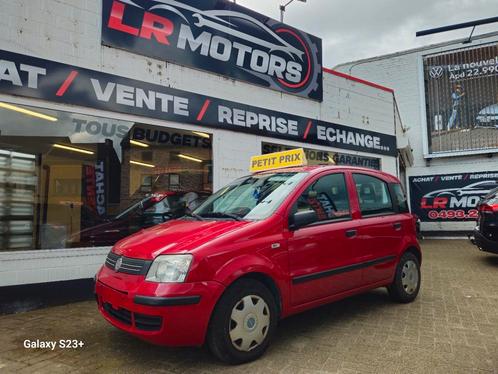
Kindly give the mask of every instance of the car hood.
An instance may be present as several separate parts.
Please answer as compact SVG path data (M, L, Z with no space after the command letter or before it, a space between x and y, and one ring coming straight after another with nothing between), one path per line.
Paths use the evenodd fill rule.
M170 253L179 253L191 251L215 239L220 238L251 223L251 221L218 221L214 220L206 221L182 220L173 220L139 232L120 241L114 246L113 251L118 254L133 258L149 259L153 259L159 255Z

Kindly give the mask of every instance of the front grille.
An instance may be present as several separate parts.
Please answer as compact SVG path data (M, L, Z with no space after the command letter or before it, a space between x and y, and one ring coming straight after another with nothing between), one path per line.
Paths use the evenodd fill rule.
M102 304L103 308L110 317L123 323L130 326L133 326L133 321L136 329L147 331L160 331L162 324L162 317L158 316L154 316L135 313L123 308L114 309L110 303L106 302Z
M122 262L117 272L129 274L134 275L146 275L152 262L146 260L131 258L123 256L120 256L110 251L106 259L105 264L109 269L115 270L115 265L119 258L121 258Z

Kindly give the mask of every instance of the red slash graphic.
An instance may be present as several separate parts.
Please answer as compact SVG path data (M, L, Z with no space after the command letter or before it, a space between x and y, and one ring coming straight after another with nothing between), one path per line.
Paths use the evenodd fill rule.
M63 96L78 74L78 72L74 70L68 75L68 76L62 85L61 85L56 94L56 96Z
M206 99L197 117L197 121L201 121L203 118L210 104L210 100L208 99Z
M306 140L308 135L311 128L312 122L310 119L307 124L307 126L304 134L303 139Z

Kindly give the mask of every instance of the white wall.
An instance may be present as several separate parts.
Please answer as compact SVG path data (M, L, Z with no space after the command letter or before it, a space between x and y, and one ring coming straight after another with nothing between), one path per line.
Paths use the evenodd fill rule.
M402 120L404 126L409 128L407 135L413 150L414 160L414 165L407 170L407 176L438 175L444 174L498 170L498 157L490 158L486 155L470 155L439 158L433 158L429 164L424 156L424 143L426 120L425 116L422 56L462 47L468 47L498 40L498 34L485 38L475 38L472 43L463 45L459 43L430 47L423 50L415 50L339 65L334 69L382 84L394 89ZM435 223L422 223L422 229L430 231L447 230L470 230L475 226L475 222L439 222Z
M394 135L393 93L326 73L324 75L324 102L320 103L241 82L228 78L107 47L101 46L101 0L0 0L0 48L6 50L122 76L129 78L230 100L256 106L373 131ZM0 253L0 286L92 277L103 262L109 248L42 250ZM381 158L382 169L393 174L397 173L396 158L334 148L261 137L228 131L206 128L202 130L213 135L214 189L218 189L235 178L248 174L249 157L261 153L261 145L263 141L295 146L304 146L315 149L341 152ZM0 95L0 99L16 103L61 110L69 110L84 114L133 121L141 121L155 125L190 130L200 130L197 126L150 119L145 120L141 117L57 104L44 101Z

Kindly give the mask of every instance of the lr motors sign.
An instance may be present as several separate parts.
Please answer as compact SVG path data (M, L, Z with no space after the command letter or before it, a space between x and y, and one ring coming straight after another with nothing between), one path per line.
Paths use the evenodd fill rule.
M285 92L321 101L323 96L322 79L322 54L321 39L305 33L231 2L219 0L103 0L102 44L131 51L140 54L228 76L233 78Z
M480 200L493 189L498 187L498 172L483 172L479 173L471 173L440 175L409 177L412 213L413 211L423 222L444 221L476 221L478 216L477 206Z

